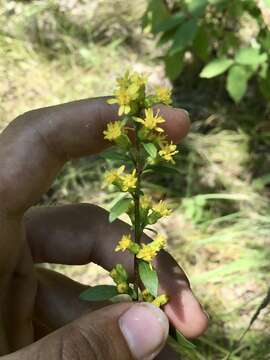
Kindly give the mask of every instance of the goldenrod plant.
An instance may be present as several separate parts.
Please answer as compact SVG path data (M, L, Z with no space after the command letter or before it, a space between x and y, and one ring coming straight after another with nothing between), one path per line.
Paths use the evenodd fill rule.
M171 92L168 88L158 87L151 93L147 93L147 78L137 73L126 72L122 78L117 79L117 86L113 97L108 100L108 104L118 104L118 109L119 120L109 123L104 131L104 138L120 149L128 160L127 164L106 172L104 178L104 188L113 186L123 195L111 209L109 218L110 223L126 212L131 222L130 233L123 234L115 249L116 252L130 252L134 257L134 282L130 280L127 272L122 264L118 264L111 270L110 275L114 282L115 286L103 285L91 287L81 294L81 298L88 301L116 300L121 294L124 299L128 298L132 301L145 301L161 307L167 303L169 299L167 295L158 293L158 277L154 264L154 260L158 253L166 247L166 237L152 229L155 235L152 241L147 243L143 242L143 233L159 220L171 214L171 210L164 200L154 201L149 195L144 193L143 184L144 176L156 169L163 164L173 167L174 163L174 157L178 152L176 145L168 140L164 131L160 124L165 122L158 108L158 104L170 105L171 101ZM174 339L189 346L193 345L173 329Z

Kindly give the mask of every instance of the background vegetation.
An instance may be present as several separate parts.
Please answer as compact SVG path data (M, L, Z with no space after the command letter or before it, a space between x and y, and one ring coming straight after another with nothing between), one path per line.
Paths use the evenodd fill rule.
M265 308L240 345L238 339L267 292L269 286L270 258L270 173L269 70L269 1L242 0L232 1L211 0L207 1L115 0L58 0L20 1L0 0L0 129L17 115L27 110L90 96L106 95L112 91L115 77L127 66L149 74L152 84L172 82L175 104L191 111L192 129L187 140L181 145L177 163L180 174L158 174L147 184L148 190L158 198L165 192L175 209L172 217L160 224L169 236L170 249L188 273L196 293L210 315L210 327L206 335L196 341L197 349L195 353L185 355L184 359L225 359L227 353L233 346L236 350L230 359L270 360L269 309ZM101 175L106 165L102 155L92 159L84 159L66 166L42 201L46 204L90 201L108 208L113 198L100 190ZM52 266L84 283L106 281L106 273L94 265L83 267L68 267Z

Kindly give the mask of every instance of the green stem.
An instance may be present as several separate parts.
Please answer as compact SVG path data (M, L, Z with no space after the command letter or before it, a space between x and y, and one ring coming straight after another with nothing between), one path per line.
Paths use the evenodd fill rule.
M135 231L135 242L140 245L141 241L142 232L141 228L140 209L140 199L141 175L142 173L140 155L140 147L139 140L137 134L137 128L136 131L135 139L136 155L135 159L136 165L136 170L137 182L135 191L134 196L134 203L135 221L134 225ZM135 255L134 260L134 288L136 295L136 300L140 299L139 298L139 282L140 282L138 266L138 260Z

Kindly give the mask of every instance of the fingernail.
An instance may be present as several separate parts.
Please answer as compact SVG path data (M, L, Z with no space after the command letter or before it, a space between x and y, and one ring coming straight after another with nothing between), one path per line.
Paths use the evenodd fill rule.
M190 116L189 113L186 109L180 108L182 109L176 108L174 108L175 110L180 111L185 114L185 115L189 120Z
M132 306L119 320L119 325L130 350L135 359L142 360L152 360L157 355L164 345L168 335L169 327L168 319L162 310L151 304L147 303L141 303Z
M190 116L188 111L182 108L173 108L173 110L179 112L177 113L181 113L182 117L185 116L188 121L190 120Z
M189 112L185 109L182 109L182 110L185 114L187 118L190 118Z

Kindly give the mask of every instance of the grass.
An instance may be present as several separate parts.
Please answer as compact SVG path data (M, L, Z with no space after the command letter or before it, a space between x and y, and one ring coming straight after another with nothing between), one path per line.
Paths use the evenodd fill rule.
M182 359L225 360L230 348L235 348L230 360L269 360L269 309L265 308L240 345L238 340L269 288L269 244L270 222L269 195L270 173L269 141L270 137L266 113L260 113L254 104L235 107L225 98L220 102L211 101L212 94L198 86L198 94L190 88L187 93L175 88L176 102L192 111L193 127L188 139L181 145L177 164L180 175L160 174L150 177L145 185L148 191L158 199L166 192L168 199L175 209L173 215L160 225L168 234L170 250L186 270L191 280L195 292L210 315L210 328L204 336L196 341L197 351L195 355L186 355ZM145 1L138 2L139 8L134 2L117 0L113 7L108 0L87 2L78 1L73 8L60 9L56 1L19 2L2 0L0 14L0 81L0 129L23 111L86 97L104 95L112 91L114 78L128 66L151 73L153 82L164 81L162 66L153 60L156 55L154 41L140 31L139 20ZM43 204L65 203L87 201L109 208L114 195L105 193L100 190L101 177L107 165L101 155L91 159L85 159L67 164L49 191L43 198ZM92 264L84 267L68 267L53 264L54 268L82 282L103 283L109 280L103 270ZM259 116L258 124L253 122Z

